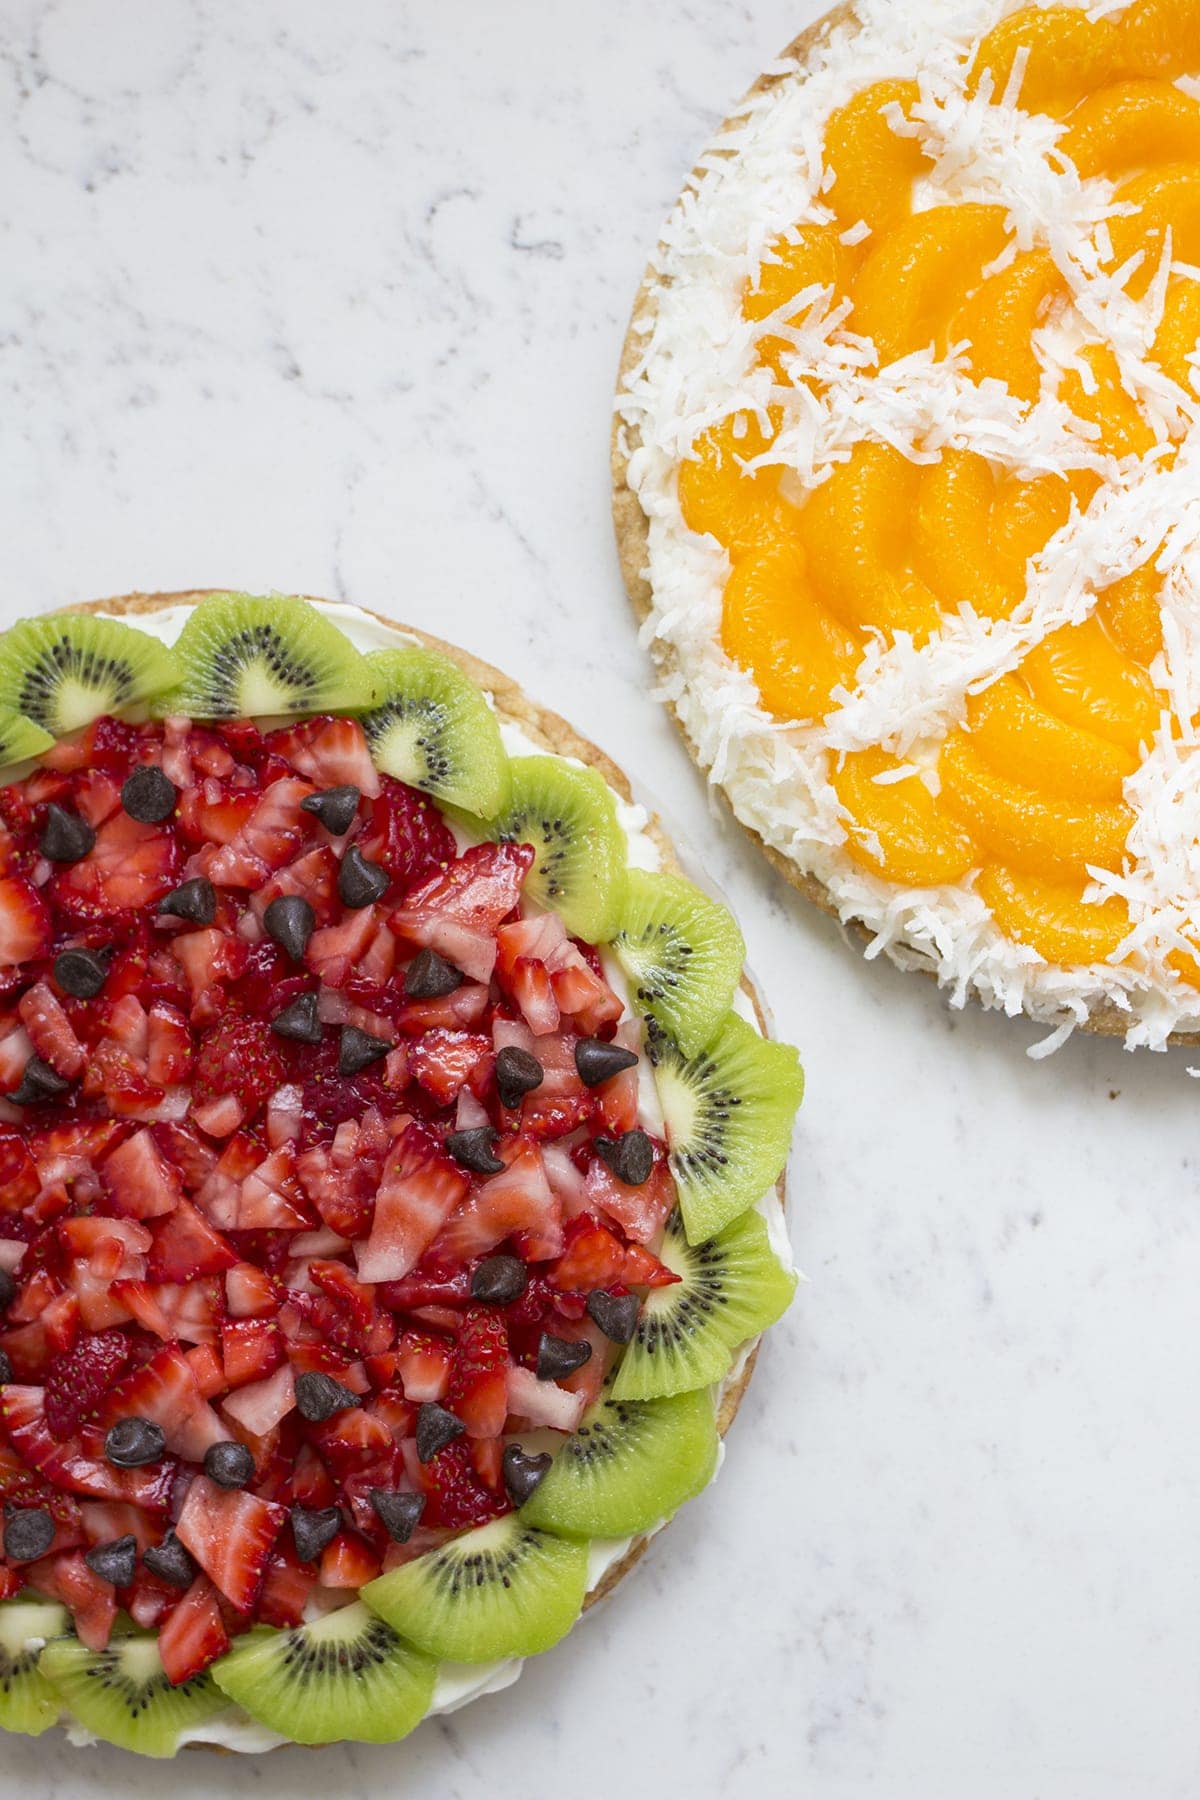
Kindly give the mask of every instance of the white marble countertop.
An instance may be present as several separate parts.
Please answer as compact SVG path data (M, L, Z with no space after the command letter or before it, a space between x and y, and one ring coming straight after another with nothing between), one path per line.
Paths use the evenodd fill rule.
M3 622L30 610L127 589L222 584L340 595L433 627L506 667L620 757L696 841L737 905L782 1027L802 1045L810 1077L794 1169L794 1238L811 1283L768 1346L719 1483L661 1540L615 1600L507 1692L386 1749L349 1748L242 1763L192 1755L170 1771L53 1739L4 1741L0 1795L291 1796L304 1784L339 1797L433 1792L450 1799L677 1794L854 1800L1182 1800L1200 1791L1199 1097L1183 1052L1156 1058L1080 1040L1041 1066L1022 1054L1038 1033L993 1017L951 1014L925 981L861 963L829 923L807 912L719 817L653 701L618 580L607 511L607 412L624 319L647 248L693 154L733 98L816 9L806 0L254 0L0 0L0 392Z

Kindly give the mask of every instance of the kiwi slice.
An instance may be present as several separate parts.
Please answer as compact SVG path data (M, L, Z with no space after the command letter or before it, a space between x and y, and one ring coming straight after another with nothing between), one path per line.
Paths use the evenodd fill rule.
M166 698L169 709L206 719L359 711L371 705L375 689L368 665L337 626L306 601L291 597L259 597L238 593L209 595L190 615L174 648L182 671L180 686Z
M154 1634L133 1633L114 1637L106 1649L93 1651L73 1637L59 1637L47 1643L38 1666L80 1723L102 1740L151 1757L170 1757L176 1752L181 1731L222 1711L228 1702L206 1673L173 1688L162 1667Z
M361 1592L366 1604L397 1631L433 1656L469 1663L534 1654L548 1648L565 1635L581 1611L587 1584L587 1545L566 1542L510 1514L471 1531L369 1583Z
M379 698L362 720L376 765L383 771L476 816L492 818L506 806L509 798L508 760L502 744L497 718L482 694L450 658L432 650L416 647L372 652L366 659Z
M803 1094L803 1074L794 1048L760 1036L746 1021L729 1012L705 1050L689 1058L672 1038L653 1030L646 1036L667 1131L671 1170L677 1185L686 1233L692 1243L704 1242L761 1197L775 1183L786 1160L794 1116Z
M0 706L0 767L6 767L39 755L54 744L54 736L32 720L6 706Z
M291 1630L257 1627L235 1641L233 1648L212 1667L218 1687L252 1717L302 1745L344 1740L391 1743L407 1735L423 1719L432 1698L437 1664L397 1637L385 1622L358 1602Z
M712 1478L717 1465L718 1443L712 1394L704 1389L675 1396L645 1401L602 1399L585 1413L577 1430L557 1453L551 1467L520 1515L526 1525L581 1538L619 1538L650 1529L703 1489Z
M510 760L511 794L509 803L493 820L488 833L504 842L529 843L536 849L536 860L525 887L533 899L560 914L570 933L594 943L610 941L616 927L624 900L626 875L626 841L616 813L612 792L597 773L551 755L518 757Z
M37 1668L44 1641L59 1636L67 1627L66 1609L56 1603L26 1597L0 1604L0 1728L29 1735L39 1735L57 1721L63 1709L59 1695Z
M628 871L625 901L612 947L631 983L635 1008L656 1020L689 1055L704 1048L731 1005L746 952L742 935L730 912L682 877L633 869Z
M0 705L10 708L56 738L84 726L105 713L123 711L156 698L179 681L179 670L172 652L149 635L130 626L89 614L50 614L22 621L0 636Z
M707 1242L689 1246L679 1212L672 1213L659 1257L681 1279L677 1284L652 1290L644 1302L634 1336L623 1353L610 1390L614 1399L651 1399L685 1392L720 1381L729 1371L736 1349L780 1318L795 1292L797 1276L783 1266L770 1245L765 1219L754 1210L743 1213Z

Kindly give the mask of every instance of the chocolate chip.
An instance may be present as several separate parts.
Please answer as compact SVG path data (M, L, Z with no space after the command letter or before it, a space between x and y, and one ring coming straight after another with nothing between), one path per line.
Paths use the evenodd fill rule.
M340 1040L338 1070L342 1076L352 1076L384 1057L393 1049L391 1040L374 1037L353 1025L343 1027Z
M506 1166L494 1153L492 1147L501 1134L494 1128L487 1125L448 1133L445 1139L445 1147L454 1160L462 1167L476 1173L487 1175L502 1172Z
M204 1473L217 1485L226 1489L241 1489L254 1477L255 1467L253 1455L245 1445L232 1440L225 1440L212 1445L206 1450L203 1459Z
M355 785L341 785L308 796L300 802L301 809L315 816L324 827L334 836L341 836L349 829L354 820L360 798L360 790Z
M56 957L53 967L55 979L64 993L74 998L87 999L94 997L102 990L108 971L106 957L85 949L75 948L63 951Z
M0 1385L7 1384L13 1380L13 1371L10 1358L6 1352L0 1351Z
M586 1301L586 1312L609 1340L622 1345L630 1342L636 1330L641 1304L637 1296L632 1294L618 1296L606 1290L596 1289L589 1294Z
M544 1080L544 1067L529 1051L513 1046L506 1046L500 1050L496 1058L495 1071L498 1092L503 1105L511 1108L519 1105L524 1095L538 1088Z
M173 1529L169 1529L158 1545L147 1548L143 1554L143 1566L173 1586L184 1589L190 1586L196 1574L196 1564L184 1545L178 1540Z
M178 796L175 786L159 767L148 764L133 771L122 786L121 798L124 811L136 821L151 824L158 823L168 818L174 810Z
M75 863L87 855L95 844L96 832L82 817L51 802L47 809L46 821L39 839L40 852L49 860L64 863Z
M416 1448L419 1461L424 1464L428 1462L450 1443L462 1435L466 1428L462 1420L453 1413L434 1402L426 1402L421 1405L418 1413L415 1434Z
M505 1487L515 1507L520 1507L529 1499L543 1480L551 1465L552 1457L549 1452L535 1454L527 1453L516 1443L507 1446L503 1454L502 1469Z
M470 1283L471 1297L486 1304L501 1306L509 1305L521 1297L528 1283L528 1269L520 1259L511 1255L501 1254L484 1259L473 1272Z
M359 1397L325 1372L311 1371L297 1376L295 1382L296 1405L302 1417L310 1422L319 1423L346 1409L360 1405Z
M300 895L285 895L272 900L265 910L262 923L268 935L295 961L301 961L316 924L315 915L311 904Z
M39 1508L13 1509L6 1514L3 1532L3 1546L5 1554L11 1562L26 1562L35 1560L46 1553L55 1535L55 1523L50 1513Z
M536 1366L536 1376L539 1381L559 1380L571 1374L586 1363L592 1356L592 1346L586 1339L570 1340L561 1338L549 1333L543 1333L539 1342Z
M214 921L216 910L216 894L212 883L206 877L196 877L186 881L170 892L158 902L156 910L161 915L176 917L201 925L209 925Z
M0 1269L0 1310L6 1309L16 1296L17 1285L12 1275L8 1270Z
M400 1544L408 1542L424 1511L427 1498L421 1494L373 1488L370 1493L371 1504L393 1541Z
M377 864L365 860L357 847L351 846L345 853L340 866L338 878L338 892L344 904L351 909L362 909L379 900L390 886L390 879L386 871Z
M580 1038L575 1047L575 1065L581 1081L589 1088L601 1085L616 1075L636 1065L638 1060L636 1053L596 1038Z
M10 1101L21 1106L40 1104L64 1093L70 1084L38 1056L34 1055L27 1060L19 1087L7 1096Z
M134 1581L137 1559L137 1540L132 1533L119 1538L98 1544L84 1554L84 1561L94 1574L118 1588L128 1587Z
M323 1029L318 1012L318 997L316 992L308 992L297 997L271 1020L271 1030L287 1039L309 1044L318 1044L322 1041Z
M290 1517L297 1556L302 1563L314 1562L341 1528L341 1515L337 1505L315 1511L297 1503L292 1507Z
M162 1428L156 1423L144 1418L134 1416L119 1420L109 1429L105 1441L104 1450L106 1458L117 1467L133 1468L161 1461L165 1450L165 1438Z
M403 986L406 997L414 999L426 999L443 997L454 991L461 985L463 978L460 972L434 951L426 949L419 952L409 965L405 973Z
M640 1186L648 1179L653 1169L654 1152L651 1140L643 1130L635 1128L621 1134L616 1140L598 1136L593 1145L595 1152L619 1181L628 1186Z

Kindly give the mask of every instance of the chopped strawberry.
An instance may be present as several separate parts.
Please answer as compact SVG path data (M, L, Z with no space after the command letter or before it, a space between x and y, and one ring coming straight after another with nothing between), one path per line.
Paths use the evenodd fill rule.
M436 1029L413 1041L408 1051L408 1073L443 1106L452 1102L469 1079L490 1069L492 1050L490 1039L481 1035Z
M453 1216L436 1241L435 1252L450 1261L469 1261L482 1255L518 1231L528 1236L530 1261L556 1256L562 1244L561 1208L548 1183L537 1146L522 1139L498 1148L507 1165L503 1173L487 1178Z
M423 1465L418 1464L415 1471L416 1482L427 1497L422 1522L425 1526L445 1526L456 1530L483 1523L510 1510L512 1506L503 1490L493 1490L483 1484L474 1465L468 1442L460 1437Z
M272 1549L287 1516L286 1508L242 1490L223 1489L201 1474L192 1481L176 1525L176 1534L210 1579L240 1613L251 1611Z
M527 1421L529 1425L567 1432L575 1431L587 1403L583 1393L573 1393L556 1382L539 1380L533 1371L520 1366L513 1366L508 1370L507 1381L508 1409L512 1414Z
M316 1222L306 1207L304 1192L299 1180L294 1146L289 1142L271 1153L243 1178L237 1204L236 1227L239 1231L252 1230L288 1231L306 1229Z
M623 1279L625 1266L625 1248L620 1239L589 1215L585 1214L570 1222L566 1229L567 1247L547 1279L557 1288L587 1292L608 1286Z
M102 1172L109 1195L115 1207L126 1216L142 1219L160 1217L173 1211L181 1199L181 1179L179 1173L163 1154L149 1128L136 1132L108 1154L102 1165Z
M409 1273L449 1217L463 1201L469 1189L468 1179L438 1146L430 1133L414 1123L398 1138L385 1161L369 1237L356 1251L359 1279L369 1282L396 1280Z
M153 1083L168 1087L183 1081L188 1074L192 1057L192 1040L186 1019L176 1007L162 1000L156 1000L150 1006L148 1017L147 1076Z
M87 1455L77 1439L61 1443L51 1433L45 1421L42 1388L7 1384L0 1392L0 1413L10 1442L28 1468L36 1471L63 1493L121 1501L157 1511L166 1509L173 1472L170 1463L130 1469L117 1468L102 1457Z
M369 807L367 820L357 841L364 857L383 866L392 879L397 893L402 894L444 869L458 854L454 837L431 798L385 774L380 779L380 791Z
M73 1550L63 1554L50 1556L32 1566L29 1572L31 1581L38 1589L67 1606L72 1616L76 1634L90 1650L103 1650L108 1643L117 1611L116 1590L88 1567L81 1550Z
M227 1309L231 1317L240 1319L265 1316L273 1313L278 1309L279 1299L275 1284L267 1273L253 1264L243 1262L230 1269L225 1276L225 1288Z
M617 1223L627 1236L642 1244L647 1244L656 1238L676 1204L676 1190L668 1165L664 1146L656 1143L654 1163L650 1177L638 1187L621 1182L598 1156L593 1156L588 1166L585 1181L586 1205L602 1212Z
M471 1437L485 1439L499 1436L503 1431L508 1408L506 1378L510 1363L507 1331L502 1319L493 1309L473 1307L464 1316L459 1334L456 1355L446 1400L447 1407L463 1420Z
M210 1400L226 1392L226 1383L223 1364L214 1346L208 1342L194 1346L184 1354L203 1397Z
M176 884L181 865L179 846L169 829L139 822L120 810L99 827L93 848L86 857L55 874L50 885L55 901L69 914L83 918L102 918L125 912L147 911Z
M213 882L223 887L254 889L294 857L315 826L315 820L301 810L300 802L316 790L308 781L292 776L274 781L260 794L253 811L231 841L206 858L206 873Z
M271 1092L284 1081L285 1071L282 1056L266 1022L226 1013L201 1040L193 1072L193 1107L232 1097L238 1104L240 1124L254 1119Z
M406 1399L418 1403L441 1401L448 1390L454 1357L454 1347L450 1340L431 1333L405 1331L400 1336L395 1372L401 1383Z
M325 1589L357 1591L381 1572L380 1558L364 1538L355 1532L342 1531L335 1536L322 1553L319 1568L319 1583Z
M182 1198L169 1216L155 1221L151 1228L153 1241L148 1260L148 1273L153 1280L175 1282L191 1280L203 1275L220 1274L237 1263L237 1256L224 1239L214 1232L194 1206Z
M283 1360L285 1352L284 1340L277 1324L272 1320L243 1319L226 1321L221 1328L221 1354L226 1384L233 1389L248 1382L260 1380L274 1371Z
M50 915L44 900L32 883L19 876L9 876L0 880L0 968L12 967L39 957L48 949L51 937Z
M221 1421L201 1393L196 1377L184 1354L173 1345L164 1345L141 1367L111 1390L101 1412L101 1424L106 1427L121 1417L135 1416L151 1420L162 1428L169 1451L192 1462L202 1462L205 1450L229 1436Z
M45 981L38 981L24 993L18 1005L18 1011L37 1054L59 1074L71 1080L80 1074L85 1063L85 1053L61 1004Z
M409 893L403 907L391 916L392 931L410 943L437 951L474 980L487 982L496 959L495 931L503 918L516 907L523 881L535 859L531 846L484 844L468 849L440 874L432 876Z
M355 719L320 716L270 733L266 745L321 790L352 784L365 796L374 796L380 792L380 778L375 768L363 729Z
M292 1410L295 1404L294 1372L290 1364L284 1363L269 1376L239 1388L222 1401L222 1411L246 1431L257 1437L263 1437L275 1428Z
M41 1183L35 1164L24 1141L16 1132L0 1125L0 1209L5 1213L17 1213L37 1196Z
M200 1674L228 1649L229 1638L223 1619L216 1589L206 1576L199 1575L159 1628L158 1648L164 1671L172 1685L178 1686Z
M181 933L171 940L171 953L182 966L194 1002L199 1002L219 984L237 982L248 966L249 950L244 941L213 928Z
M44 1399L46 1423L53 1436L61 1441L73 1436L81 1423L122 1375L129 1364L132 1346L126 1335L117 1329L84 1335L76 1340L72 1347L53 1359L46 1372Z
M258 797L256 789L230 787L211 777L181 794L178 812L180 828L189 843L195 846L232 844L253 815Z
M303 1621L307 1602L316 1581L314 1573L300 1564L291 1547L282 1543L268 1560L258 1601L258 1615L264 1623L285 1629L298 1625Z

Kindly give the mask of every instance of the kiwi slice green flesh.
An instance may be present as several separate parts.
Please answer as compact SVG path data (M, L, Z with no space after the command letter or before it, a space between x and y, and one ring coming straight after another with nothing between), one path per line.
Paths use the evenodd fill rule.
M654 1018L689 1055L704 1047L731 1006L746 950L740 930L728 910L683 878L631 868L628 874L625 901L612 948L631 983L631 998L635 1009Z
M502 744L497 718L482 694L449 657L429 649L416 647L372 652L366 659L378 694L377 703L361 719L379 769L478 817L493 817L506 806L509 796L508 760Z
M88 614L52 614L21 621L0 637L0 705L10 708L56 738L79 728L105 713L125 711L157 698L179 680L179 670L173 653L148 634L119 622Z
M55 740L52 734L32 720L6 706L0 706L0 767L5 767L39 755L52 746Z
M670 1037L652 1031L647 1039L667 1132L671 1170L676 1182L687 1236L691 1243L702 1243L757 1200L775 1183L786 1160L794 1116L803 1094L803 1074L794 1048L760 1036L746 1021L729 1012L705 1050L689 1058Z
M39 1735L57 1721L62 1711L62 1699L38 1668L44 1641L59 1636L67 1627L66 1609L54 1602L24 1598L0 1604L0 1728L28 1735Z
M160 708L206 719L292 715L363 710L374 698L373 680L366 662L336 625L305 600L289 597L259 597L237 593L209 595L188 618L174 649L182 671L179 685Z
M71 1636L50 1640L42 1654L39 1667L78 1721L102 1740L150 1757L170 1757L177 1751L181 1731L222 1711L228 1702L206 1673L173 1688L160 1662L156 1636L140 1633L113 1637L107 1649L92 1650Z
M650 1399L689 1391L721 1380L729 1371L738 1348L780 1318L795 1292L797 1276L783 1266L770 1245L765 1219L752 1209L735 1218L714 1237L696 1246L688 1244L678 1211L671 1216L659 1257L681 1280L676 1284L652 1290L644 1301L635 1334L623 1353L610 1390L613 1399Z
M473 1530L367 1584L361 1598L395 1630L431 1655L469 1663L534 1654L550 1647L566 1634L581 1611L587 1584L587 1545L566 1541L526 1524L513 1513Z
M508 804L486 829L500 841L533 844L537 857L526 883L526 892L539 903L558 913L570 932L593 943L610 941L624 902L626 874L626 840L617 817L613 795L598 773L550 755L512 758L510 762L511 796Z
M252 1717L299 1744L315 1744L343 1740L391 1743L407 1735L428 1711L436 1676L436 1664L397 1636L382 1619L357 1602L290 1631L258 1626L236 1640L232 1649L214 1665L212 1673L219 1689Z
M618 1538L648 1530L706 1487L717 1467L718 1443L712 1395L707 1389L648 1401L602 1399L585 1413L575 1434L568 1439L520 1515L524 1523L577 1538Z

